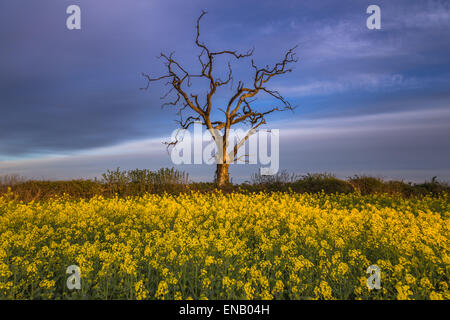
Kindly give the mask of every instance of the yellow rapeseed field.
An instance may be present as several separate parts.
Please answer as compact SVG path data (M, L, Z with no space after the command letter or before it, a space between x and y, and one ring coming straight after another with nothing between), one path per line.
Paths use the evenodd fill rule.
M224 195L220 193L200 194L193 193L177 195L150 195L134 198L75 200L61 198L43 202L22 203L5 196L0 199L0 298L7 299L301 299L450 299L448 286L450 259L449 253L450 207L447 195L409 199L385 195L360 196L356 194L342 195L278 193L243 194L235 193ZM69 265L78 265L81 271L81 290L69 290L66 285L67 277L66 270ZM370 265L377 265L381 271L381 289L368 290L366 270Z

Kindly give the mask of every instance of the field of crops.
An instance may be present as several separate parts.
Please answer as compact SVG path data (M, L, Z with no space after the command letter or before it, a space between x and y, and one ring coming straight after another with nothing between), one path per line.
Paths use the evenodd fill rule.
M362 196L357 194L340 195L279 193L255 194L188 193L175 196L148 195L138 198L74 200L61 198L43 202L22 203L5 197L0 198L0 298L7 299L309 299L450 299L448 286L450 267L449 245L450 225L450 207L448 195L408 199L385 195ZM68 290L66 268L75 264L81 269L81 289ZM381 271L381 289L368 290L366 270L370 265L377 265Z

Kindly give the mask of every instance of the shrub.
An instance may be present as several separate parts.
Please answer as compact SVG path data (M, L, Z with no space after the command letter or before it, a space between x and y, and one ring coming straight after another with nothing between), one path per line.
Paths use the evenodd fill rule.
M348 182L337 178L333 175L328 173L318 173L314 174L305 174L302 178L298 180L293 183L293 190L301 192L308 192L315 193L323 191L326 193L349 193L354 191L354 187Z
M11 186L16 185L25 181L26 179L16 174L12 174L10 175L6 175L0 176L0 186Z
M251 179L251 183L254 184L265 184L286 183L291 183L297 180L298 176L295 174L290 174L285 170L281 170L281 171L274 175L261 175L259 171L256 173L252 174Z
M450 187L448 183L441 182L437 180L437 177L433 177L431 181L416 185L416 188L422 191L422 193L429 193L436 194L444 192L450 192Z
M101 183L95 181L89 180L54 181L32 181L30 180L10 186L15 198L25 201L42 200L46 200L57 196L68 195L75 198L90 198L99 195L104 195L105 189ZM6 193L8 187L3 185L1 193Z
M163 168L156 171L145 169L137 169L126 171L118 168L104 173L101 180L42 181L28 181L16 175L5 176L0 178L0 195L8 193L8 188L11 188L13 198L27 202L44 200L63 195L75 198L83 198L88 199L96 196L115 197L141 196L147 193L161 194L165 193L174 194L191 190L203 193L215 192L219 188L215 182L189 182L187 173L171 168ZM230 184L220 190L224 193L238 192L243 193L278 192L314 193L324 192L325 194L358 192L363 195L380 194L384 193L401 195L405 197L414 197L430 194L434 196L444 193L450 193L450 188L448 184L438 181L435 176L431 181L420 184L405 183L401 181L385 181L381 179L367 176L354 176L346 181L338 178L328 173L313 173L300 176L283 171L273 176L262 176L258 173L252 175L252 180L239 185Z
M353 185L355 189L364 195L369 194L378 193L382 193L384 189L384 182L379 178L364 176L355 175L354 177L350 178L349 177L349 182Z

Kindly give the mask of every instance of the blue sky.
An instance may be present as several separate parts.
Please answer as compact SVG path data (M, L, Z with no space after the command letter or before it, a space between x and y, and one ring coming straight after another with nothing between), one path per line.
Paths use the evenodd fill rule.
M0 67L0 175L15 173L29 177L56 179L97 176L109 168L157 168L172 165L162 143L176 127L174 110L160 108L164 87L156 85L146 92L138 89L145 85L141 72L159 75L164 73L163 63L155 57L161 52L172 52L189 70L196 70L195 21L203 8L209 12L202 21L202 40L214 49L236 49L242 51L255 47L255 62L259 65L274 64L291 47L298 44L297 55L299 59L292 73L273 81L270 87L281 92L297 108L294 113L280 113L268 118L268 128L279 128L281 138L280 157L281 167L293 172L332 172L341 177L365 173L384 177L420 181L436 176L450 182L450 5L448 1L211 1L165 1L123 0L119 1L5 0L0 4ZM66 8L72 4L80 5L82 12L82 30L69 31L66 27ZM381 7L381 30L368 30L366 9L372 3ZM209 166L181 166L196 180L210 180L215 169ZM235 181L241 181L257 170L257 166L236 165L230 170ZM235 64L236 78L246 78L249 64ZM218 96L218 104L231 92L226 90ZM260 100L261 108L268 101Z

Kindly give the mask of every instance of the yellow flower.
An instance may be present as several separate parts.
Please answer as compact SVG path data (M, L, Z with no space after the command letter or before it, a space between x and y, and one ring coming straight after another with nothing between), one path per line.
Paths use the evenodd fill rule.
M181 292L177 291L174 296L174 300L182 300L182 296Z
M210 289L211 287L211 280L208 278L204 278L202 282L202 287L205 289Z
M146 299L148 295L148 291L147 291L143 282L143 280L141 280L135 283L135 291L136 299L138 300L142 300Z
M410 274L409 273L405 275L405 277L406 283L412 285L416 283L416 278Z
M425 277L420 280L420 284L423 288L428 289L428 290L432 288L432 285L429 279Z
M272 290L272 294L275 295L278 293L282 293L284 289L284 285L282 281L281 280L277 280L275 283L275 285Z
M430 294L430 299L433 300L444 300L444 297L442 296L443 295L434 291L433 290Z
M338 271L339 275L344 276L349 272L349 267L346 263L342 262L341 262L338 267Z
M50 289L54 287L55 286L55 282L54 280L50 280L44 279L46 280L42 280L39 285L41 288Z
M327 299L369 298L394 299L450 298L446 276L450 267L449 247L450 221L448 194L408 198L395 195L326 194L270 193L202 193L190 191L183 194L148 194L138 197L94 197L90 199L72 199L66 196L43 201L24 203L0 194L0 299L65 299L77 296L77 291L69 291L64 280L70 275L65 273L67 267L74 264L81 268L82 287L88 298L125 299L132 297L139 299L277 299L281 298L300 299L308 298ZM366 269L373 264L379 265L382 275L382 290L368 290Z
M250 300L254 298L255 288L253 288L251 283L245 283L244 288L245 293L246 297L246 299Z
M157 299L161 299L164 300L166 295L169 293L168 286L168 284L164 281L160 281L158 285L157 292L156 290L155 296Z
M400 283L399 282L396 286L397 292L397 300L409 300L409 296L413 294L408 285L403 285Z

